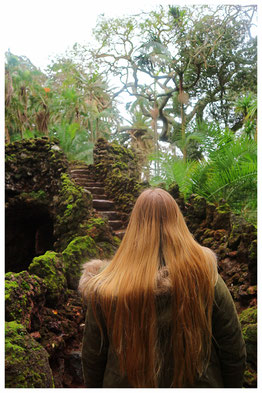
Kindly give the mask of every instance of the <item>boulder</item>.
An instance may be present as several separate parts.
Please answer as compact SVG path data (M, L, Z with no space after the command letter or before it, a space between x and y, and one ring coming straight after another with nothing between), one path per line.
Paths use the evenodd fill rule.
M14 273L10 272L5 275L5 307L6 313L5 315L6 321L11 321L15 320L19 323L23 324L28 330L36 330L40 327L42 319L41 314L45 301L46 287L42 279L35 275L30 275L26 270L19 273Z
M48 358L48 354L44 348L33 338L31 336L23 325L19 324L15 321L11 321L5 323L5 388L53 388L54 386L51 368L50 367Z
M66 272L62 256L54 251L47 251L45 254L34 258L32 262L28 268L29 273L37 275L42 278L45 285L47 289L46 296L46 306L56 306L63 303L67 297L67 287Z

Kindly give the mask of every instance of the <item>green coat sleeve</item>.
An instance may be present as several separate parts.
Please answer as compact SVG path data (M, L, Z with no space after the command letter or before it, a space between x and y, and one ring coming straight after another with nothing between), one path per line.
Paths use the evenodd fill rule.
M96 388L102 387L103 383L103 379L107 361L108 345L108 340L106 328L105 323L103 319L100 307L97 304L96 311L96 315L101 326L102 330L102 335L92 309L91 303L89 303L86 315L85 326L83 338L82 349L82 365L85 387Z
M218 275L218 280L215 289L215 299L213 313L213 318L212 322L213 326L213 337L215 341L220 361L222 375L225 388L233 387L235 388L242 387L243 381L243 377L246 364L246 351L244 339L243 339L241 327L233 300L231 295L227 287L222 278Z

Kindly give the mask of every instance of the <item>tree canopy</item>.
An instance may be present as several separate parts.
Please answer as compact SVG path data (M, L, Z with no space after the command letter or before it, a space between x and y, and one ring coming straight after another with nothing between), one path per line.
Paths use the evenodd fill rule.
M147 119L156 117L161 128L160 140L170 141L178 131L184 139L186 126L195 119L214 119L235 131L241 127L243 123L235 121L235 116L232 110L232 104L243 91L256 92L256 38L250 34L256 7L222 6L215 7L205 6L181 7L159 7L157 11L120 18L108 19L101 15L94 32L98 45L92 52L94 58L107 75L115 75L123 85L115 94L119 94L123 91L136 98L141 111Z

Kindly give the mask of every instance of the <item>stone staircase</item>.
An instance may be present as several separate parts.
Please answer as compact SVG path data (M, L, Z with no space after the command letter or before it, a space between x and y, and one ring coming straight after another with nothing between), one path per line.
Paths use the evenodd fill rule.
M121 219L121 213L115 210L114 201L110 200L105 193L104 184L101 182L90 179L90 175L87 170L86 166L81 167L79 166L76 167L72 166L69 172L72 179L87 192L91 192L93 199L93 207L98 214L103 217L108 219L108 223L112 230L114 235L122 239L125 233L125 228Z

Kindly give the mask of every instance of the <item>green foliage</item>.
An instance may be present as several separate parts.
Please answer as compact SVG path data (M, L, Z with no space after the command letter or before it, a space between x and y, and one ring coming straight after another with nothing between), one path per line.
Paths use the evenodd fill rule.
M165 181L167 188L173 181L177 183L182 194L187 198L193 193L206 198L209 202L217 202L224 199L236 213L242 214L249 220L254 223L256 222L257 190L257 148L255 142L244 136L238 137L228 130L222 131L218 131L213 128L210 133L209 139L205 137L205 132L202 136L202 144L207 154L207 158L200 161L189 161L185 162L181 159L173 157L169 155L162 154L160 160L161 173L159 178L152 178L151 183L152 185ZM199 142L201 139L201 135L199 131Z
M69 160L79 160L83 161L88 164L93 163L93 151L94 143L90 142L90 138L86 130L80 129L80 123L74 123L70 124L62 123L62 124L54 126L52 130L50 131L50 135L58 138L61 147L64 152Z
M257 99L255 95L250 93L248 94L240 97L237 101L235 105L235 110L236 114L240 114L242 122L242 132L246 135L251 139L256 139L257 117Z
M119 115L113 104L106 82L98 71L94 72L91 66L86 70L82 63L77 62L72 53L62 58L55 59L48 69L47 75L36 69L29 60L23 57L19 57L7 52L6 57L6 93L5 97L6 107L6 143L21 139L38 137L44 135L55 136L59 138L61 146L65 151L69 159L81 160L87 163L92 163L92 152L93 144L101 135L109 139L112 128L116 127ZM74 56L78 49L74 46Z

